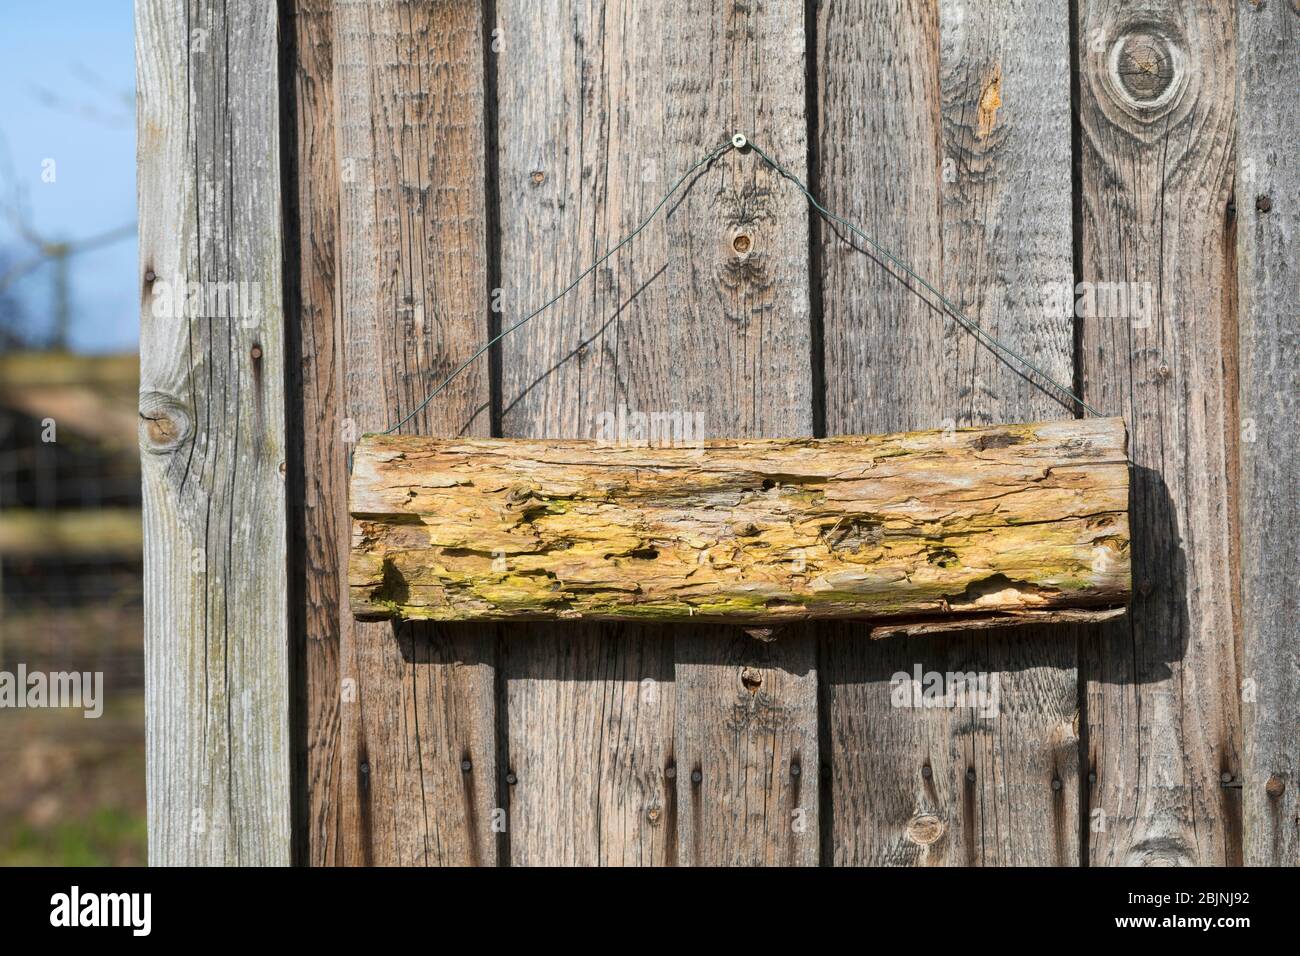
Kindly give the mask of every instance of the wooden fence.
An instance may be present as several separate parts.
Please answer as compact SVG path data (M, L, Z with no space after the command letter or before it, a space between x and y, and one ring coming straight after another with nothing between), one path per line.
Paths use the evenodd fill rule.
M1063 865L1298 863L1300 859L1300 639L1297 626L1297 380L1300 20L1294 0L945 0L911 3L670 0L425 2L142 0L137 4L150 845L153 863ZM1001 338L1131 429L1135 595L1130 615L1113 624L868 642L854 625L794 627L770 645L720 626L403 626L353 622L345 598L347 450L361 433L386 428L489 336L550 296L636 224L691 162L740 130ZM841 434L1069 417L1072 413L961 331L921 289L810 207L752 152L731 152L694 179L668 212L554 309L507 338L405 427L411 433L583 438L618 411L686 414L720 436ZM994 706L900 706L898 675L977 674Z

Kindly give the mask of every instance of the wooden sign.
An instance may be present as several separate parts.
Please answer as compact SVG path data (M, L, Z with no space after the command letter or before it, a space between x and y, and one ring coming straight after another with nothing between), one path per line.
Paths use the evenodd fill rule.
M1092 419L863 437L715 440L677 447L632 447L577 440L444 439L368 434L356 447L351 484L352 540L349 573L352 612L358 617L452 621L593 620L659 622L727 622L763 627L810 619L867 619L875 636L1042 621L1096 620L1122 613L1130 594L1127 434L1121 419Z

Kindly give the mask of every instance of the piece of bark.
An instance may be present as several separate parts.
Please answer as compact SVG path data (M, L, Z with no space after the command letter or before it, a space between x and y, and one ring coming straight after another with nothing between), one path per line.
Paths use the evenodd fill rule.
M351 485L352 543L349 573L352 609L357 617L453 621L530 620L720 621L769 627L801 619L853 618L879 620L872 636L1029 621L1088 620L1112 616L1128 602L1130 583L1126 431L1121 419L1094 419L862 437L708 441L677 447L633 447L576 440L443 439L366 435L356 449Z

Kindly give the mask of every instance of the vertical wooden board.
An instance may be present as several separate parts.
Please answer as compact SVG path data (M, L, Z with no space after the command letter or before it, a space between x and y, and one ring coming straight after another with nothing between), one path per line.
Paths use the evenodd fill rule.
M798 626L779 633L775 643L764 643L732 628L720 636L703 628L681 631L676 641L679 858L683 865L740 866L768 865L789 866L819 864L819 815L818 684L813 629Z
M484 39L481 5L460 0L430 4L392 0L376 3L335 3L332 36L339 195L338 297L344 354L342 420L319 424L336 460L360 433L386 428L411 412L435 384L472 353L487 333L487 236L484 173ZM492 814L497 804L495 724L495 633L489 629L355 623L344 603L340 610L340 687L319 692L340 694L341 804L340 862L382 864L494 864L498 857ZM468 370L403 430L427 434L488 434L489 374L482 363ZM337 593L347 593L342 570L338 568Z
M932 282L942 279L942 247L940 231L941 102L937 8L931 4L910 4L895 10L880 4L827 3L817 6L817 181L822 202L863 229ZM871 642L854 626L828 626L821 661L831 780L830 858L835 865L940 863L947 854L951 797L948 774L921 776L932 756L948 753L948 732L938 719L917 720L917 712L890 707L890 675L911 670L916 648L907 641ZM897 428L935 426L945 417L942 380L931 364L945 353L946 325L873 257L849 244L851 237L820 221L817 228L826 376L826 430L828 434L884 432ZM926 643L946 647L947 637Z
M1134 598L1129 618L1103 630L1090 645L1087 671L1089 764L1097 779L1090 793L1089 858L1096 865L1190 864L1230 866L1241 859L1240 791L1221 785L1240 778L1239 684L1234 639L1232 544L1229 503L1237 418L1234 406L1236 354L1232 231L1228 211L1233 169L1234 23L1222 3L1085 0L1078 7L1082 198L1082 280L1095 288L1097 305L1082 320L1080 367L1087 401L1109 413L1124 415L1131 431Z
M547 625L531 630L509 628L503 646L508 698L508 736L512 785L510 796L510 844L512 865L671 865L675 860L676 795L672 779L674 702L672 638L651 628L602 626Z
M1070 27L1067 7L1017 2L941 3L941 60L945 165L951 160L951 183L942 175L945 285L954 302L992 335L1026 356L1056 382L1072 385L1074 366L1074 318L1068 293L1073 281L1070 73ZM1079 706L1076 635L1068 628L1054 627L974 634L949 646L949 673L977 676L977 707L963 710L952 730L952 781L961 787L960 852L949 863L992 865L1077 865L1079 861ZM961 425L1066 418L1077 410L963 332L955 335L956 419Z
M348 536L346 453L341 439L343 339L337 296L339 165L335 148L332 0L297 0L284 6L282 29L292 37L285 81L290 82L294 143L285 160L292 166L288 180L298 188L291 210L285 265L289 288L290 433L302 443L290 457L289 492L295 557L302 562L300 582L291 581L295 670L296 860L301 863L330 866L347 859L341 843L348 812L343 793L341 638L347 612L339 585L345 573Z
M944 2L887 10L873 3L824 5L818 24L819 180L828 207L853 221L939 288L988 332L1023 353L1059 383L1072 378L1069 25L1064 11L1024 3ZM868 643L855 628L827 628L822 658L832 779L831 851L835 864L924 865L1074 864L1079 860L1077 656L1072 632L1057 627ZM824 224L819 244L827 378L827 433L866 432L1065 417L1073 412L1025 379L926 302L934 299ZM936 706L926 688L953 689L953 703Z
M140 402L143 485L149 856L154 865L282 865L290 862L289 686L287 648L284 384L276 23L274 6L233 10L207 3L142 2L136 5L140 246L142 281Z
M1244 1L1238 4L1237 114L1241 119L1237 143L1236 186L1240 364L1240 534L1242 595L1244 767L1243 771L1244 861L1247 865L1300 865L1300 648L1296 580L1300 573L1300 488L1297 484L1300 344L1300 176L1294 150L1300 139L1300 105L1294 96L1300 77L1300 24L1292 6Z
M793 752L815 768L815 652L810 640L793 638L754 662L781 720L745 722L726 741L708 731L754 699L742 680L734 630L588 629L576 645L589 650L556 666L555 629L523 628L508 637L509 754L518 781L511 794L511 849L514 862L688 862L816 860L816 774L794 785L787 765ZM555 1L543 4L500 2L498 66L503 325L516 320L564 286L640 221L690 165L740 129L802 176L805 150L802 7L720 7L699 1L587 4ZM689 441L708 434L808 435L812 424L805 207L800 197L752 155L732 152L701 172L658 221L556 307L502 343L503 429L506 436L617 436L620 411L673 416ZM751 812L760 793L770 808L805 809L805 830L779 829ZM578 731L620 747L557 749L557 742ZM629 706L646 682L662 683L654 713ZM693 766L698 766L707 798L686 821ZM672 642L671 674L654 642ZM623 702L590 715L591 701Z

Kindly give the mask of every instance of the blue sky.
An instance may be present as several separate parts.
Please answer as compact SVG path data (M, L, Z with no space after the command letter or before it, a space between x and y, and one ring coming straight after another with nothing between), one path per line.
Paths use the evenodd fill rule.
M29 224L46 241L77 240L135 223L134 38L132 0L4 0L0 5L0 208L24 196ZM134 350L138 338L137 255L134 235L72 259L70 344L74 349L96 352ZM17 280L13 287L31 324L41 331L50 328L52 271L47 264ZM34 250L16 232L8 214L0 211L0 252L12 263L28 259ZM42 181L52 159L54 182Z

